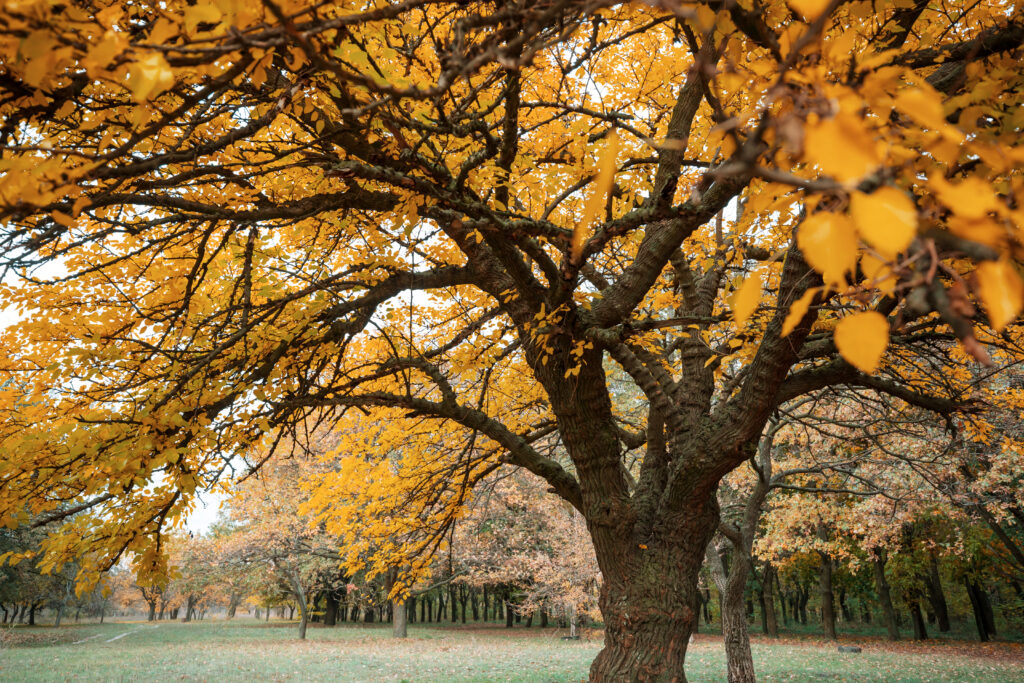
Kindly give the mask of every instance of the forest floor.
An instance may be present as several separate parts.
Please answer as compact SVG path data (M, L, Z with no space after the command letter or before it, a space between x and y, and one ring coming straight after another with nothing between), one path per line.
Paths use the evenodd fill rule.
M515 681L547 683L585 680L590 663L601 647L602 632L587 630L580 641L562 641L563 630L518 628L509 631L499 626L412 626L407 641L389 639L389 629L380 625L346 625L328 629L311 625L306 642L297 641L295 622L275 621L268 624L244 617L228 622L134 622L5 629L0 634L0 681L165 681L172 680L235 681L395 681L422 682ZM861 645L862 654L838 653L834 644L798 635L775 641L754 637L753 650L760 681L983 681L1016 682L1024 680L1024 644L941 641L891 643L870 637L844 638L840 643ZM720 636L698 635L687 656L687 677L692 681L725 681L725 663Z

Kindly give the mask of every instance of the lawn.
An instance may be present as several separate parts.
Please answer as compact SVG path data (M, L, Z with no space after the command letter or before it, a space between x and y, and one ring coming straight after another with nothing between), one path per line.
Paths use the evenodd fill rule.
M583 680L600 646L600 633L580 641L562 641L558 630L518 629L511 632L499 627L412 627L408 641L391 640L385 627L356 625L331 628L311 628L307 642L296 641L294 624L264 624L244 619L229 622L147 624L143 622L21 629L6 633L0 653L0 681L102 680L111 681L195 680L342 681L519 681L544 683ZM985 646L956 642L890 645L878 640L856 641L865 647L861 654L839 654L833 645L807 639L788 639L778 642L755 640L754 656L762 681L1020 681L1024 676L1024 646L1012 642ZM720 638L699 635L688 656L687 676L693 681L725 681L725 665Z

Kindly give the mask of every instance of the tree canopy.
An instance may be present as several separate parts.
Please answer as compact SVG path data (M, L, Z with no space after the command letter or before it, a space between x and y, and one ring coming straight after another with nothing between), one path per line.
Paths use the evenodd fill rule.
M165 528L180 523L199 494L253 474L280 444L354 414L384 423L380 439L346 444L394 467L441 523L456 516L472 485L500 466L524 467L580 512L592 536L601 572L606 645L591 671L594 680L681 680L704 548L718 525L717 486L723 476L752 456L770 415L788 401L832 387L857 387L949 418L973 407L971 363L1002 366L1019 352L1014 322L1024 303L1020 251L1023 12L1019 2L757 0L629 3L582 1L147 2L19 0L0 9L0 236L3 301L21 315L0 337L0 521L66 521L45 546L48 567L78 556L84 572L110 567L127 550L159 566Z

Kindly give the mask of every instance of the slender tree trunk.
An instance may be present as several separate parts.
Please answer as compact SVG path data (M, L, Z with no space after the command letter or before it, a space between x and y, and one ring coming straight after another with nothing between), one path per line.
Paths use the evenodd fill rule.
M767 607L765 593L763 583L757 590L758 603L759 607L762 633L767 634L768 630Z
M832 584L832 561L830 556L820 552L821 564L819 572L819 583L822 605L822 622L825 637L833 640L837 640L836 622Z
M844 623L849 623L853 621L853 617L846 599L846 591L843 587L839 592L839 596L838 601L840 606L840 610Z
M775 567L770 563L766 563L763 572L763 597L762 604L764 608L765 620L765 630L768 636L774 638L778 638L779 634L777 617L775 603L775 595L777 587L777 573Z
M989 594L981 584L977 584L977 589L979 597L979 601L982 607L982 613L988 633L992 636L996 636L997 632L994 619L994 614Z
M471 609L472 613L472 618L474 622L479 622L479 606L477 594L475 590L470 592Z
M910 600L908 605L911 617L914 635L914 640L926 640L928 637L925 622L920 607L919 600L916 596Z
M984 608L981 603L978 587L977 583L966 578L964 580L971 603L980 642L989 642L990 636L984 615Z
M286 573L291 584L293 594L298 604L300 615L300 622L298 632L298 638L303 641L306 637L307 627L309 619L309 611L305 593L302 586L300 578L297 571L291 567L286 567ZM289 617L293 616L293 612Z
M882 551L875 554L872 560L876 586L885 619L889 640L894 641L899 640L899 632L896 614L892 601L889 585L885 573L886 556Z
M934 553L930 556L929 570L926 583L931 610L935 615L939 631L944 633L950 631L950 623L947 604L942 587L938 559Z
M739 556L740 550L736 549L728 566L728 574L722 557L714 543L708 543L706 554L712 577L721 595L722 630L726 654L729 683L756 683L756 677L752 657L744 599L744 594L750 565L748 559Z

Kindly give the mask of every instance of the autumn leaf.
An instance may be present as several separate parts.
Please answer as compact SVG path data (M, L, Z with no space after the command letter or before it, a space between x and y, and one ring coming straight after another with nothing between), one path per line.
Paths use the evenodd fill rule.
M586 237L586 232L590 225L604 209L609 194L612 188L614 179L618 149L618 137L614 130L607 136L604 149L598 164L598 173L592 194L585 204L583 214L573 231L571 250L571 262L578 264L582 255L582 250Z
M128 86L137 102L146 102L169 88L174 83L174 76L170 66L162 54L158 53L150 53L130 66L129 73Z
M876 169L882 160L877 141L861 119L851 114L841 113L834 117L820 120L815 123L808 122L804 135L804 157L818 166L827 174L842 182L850 182L858 180Z
M978 295L988 314L990 325L999 333L1017 317L1024 305L1024 283L1012 263L1008 260L982 262L976 269L974 275L976 279Z
M893 273L890 265L868 253L864 253L861 259L861 270L864 276L866 284L877 289L884 294L889 295L893 295L897 283L897 279Z
M845 317L835 326L834 339L837 348L844 359L859 370L868 374L874 373L889 342L889 325L884 315L874 311L856 313Z
M997 200L992 187L979 178L968 178L956 184L951 183L941 176L934 176L928 179L929 187L933 190L940 201L957 215L966 219L982 219L990 212L997 209Z
M850 212L860 236L886 258L892 258L907 248L916 234L917 226L917 213L915 205L905 194L893 187L882 187L870 195L859 192L852 193L850 201Z
M858 249L855 224L846 216L827 212L820 212L808 216L799 226L797 232L797 244L809 264L822 275L827 285L840 286L844 283L845 275L856 267Z
M732 313L737 324L742 325L756 310L762 294L762 271L759 269L752 273L735 292L732 299Z
M937 130L947 126L945 119L943 104L939 93L927 86L913 86L900 90L893 102L896 108L916 122L926 127Z
M791 306L783 323L782 332L783 337L788 336L804 317L809 309L810 305L820 288L812 288L806 292L795 302Z
M813 21L820 17L830 5L830 0L787 0L788 5L806 20Z

